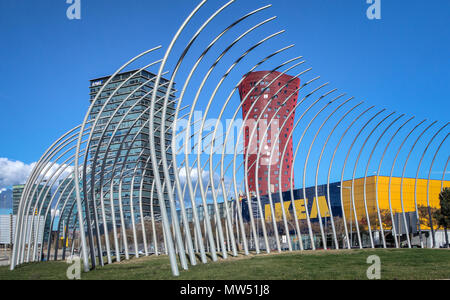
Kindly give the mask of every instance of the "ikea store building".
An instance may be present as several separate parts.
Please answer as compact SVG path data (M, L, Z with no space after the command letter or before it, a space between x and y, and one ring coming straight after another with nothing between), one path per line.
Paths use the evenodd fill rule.
M273 228L272 216L275 217L278 230L285 239L286 230L284 226L283 209L291 237L295 235L295 217L297 218L304 243L308 243L308 228L307 222L308 214L317 247L323 247L318 227L320 218L324 226L328 245L333 243L331 216L333 219L337 236L342 238L340 247L346 243L342 223L346 220L350 241L353 247L358 247L357 230L360 230L363 247L371 247L368 233L369 225L375 240L375 246L382 247L381 228L382 228L387 246L395 246L392 228L394 224L400 246L405 246L406 232L410 235L412 247L422 245L431 247L431 231L429 213L440 208L439 195L443 188L450 187L450 181L415 179L408 178L372 176L343 182L333 183L312 187L298 189L281 193L281 202L279 193L261 196L261 211L268 227ZM443 246L445 242L444 232L440 230L432 216L432 223L435 233L436 247ZM257 225L261 228L261 215L256 197L251 200L251 210ZM247 199L241 199L243 215L245 222L250 222L250 211ZM273 204L273 213L272 208L270 199Z

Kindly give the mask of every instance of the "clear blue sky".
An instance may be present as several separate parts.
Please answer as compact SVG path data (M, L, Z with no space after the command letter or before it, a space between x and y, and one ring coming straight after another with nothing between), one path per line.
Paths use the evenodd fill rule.
M0 157L31 163L37 160L51 143L63 133L81 122L89 103L88 91L89 79L109 74L134 55L160 44L166 46L182 21L198 2L197 0L150 1L146 0L82 0L82 20L68 20L66 16L67 5L64 0L41 1L22 0L1 0L0 5L0 60L1 87L0 92ZM275 14L278 18L273 28L285 28L287 32L282 39L275 41L281 47L291 43L296 44L297 53L304 56L315 73L351 95L375 105L417 116L417 119L448 121L450 106L450 0L421 1L417 0L382 0L382 19L370 21L366 16L366 0L236 0L236 10L248 11L253 8L272 3L273 7L262 15L269 17ZM211 0L211 8L222 2Z

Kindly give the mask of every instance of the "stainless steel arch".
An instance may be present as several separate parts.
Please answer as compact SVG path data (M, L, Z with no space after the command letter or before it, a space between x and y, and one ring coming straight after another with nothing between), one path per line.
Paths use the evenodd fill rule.
M364 199L365 205L367 205L366 194L366 188L367 176L370 164L371 161L377 147L383 137L387 132L397 121L401 119L404 115L400 115L387 126L383 132L379 137L373 148L367 163L364 179ZM381 236L383 244L383 247L386 248L386 242L384 234L383 223L382 223L380 207L378 197L378 186L376 183L375 188L375 199L377 210L377 216L379 221Z
M85 271L96 267L97 261L103 266L103 250L106 250L108 263L112 263L111 248L115 248L119 262L121 244L125 245L125 258L129 259L127 234L130 238L130 250L134 247L135 257L139 257L139 217L145 254L150 255L143 215L151 215L154 248L156 256L164 249L169 256L173 275L178 275L177 254L182 268L188 270L187 253L191 266L196 264L196 252L200 252L200 259L206 264L206 249L210 249L213 260L217 260L217 252L221 252L225 260L231 251L233 256L239 255L238 244L241 239L245 256L250 254L248 236L253 237L257 255L261 252L259 225L261 222L266 252L276 249L281 252L278 226L287 233L288 249L293 251L289 232L293 227L303 251L302 234L295 205L293 180L290 189L295 224L288 224L288 214L280 188L280 200L283 225L277 225L272 193L268 193L276 244L269 244L265 221L254 219L248 179L249 152L242 154L238 147L244 126L239 128L239 135L235 141L232 123L226 129L225 143L221 144L219 124L225 116L233 95L248 74L273 59L272 73L285 66L293 64L283 74L304 63L299 55L280 64L274 57L294 46L287 46L269 55L257 64L236 84L231 84L232 91L224 103L219 101L219 95L240 68L246 68L244 61L257 54L255 48L284 33L278 30L253 44L237 58L214 83L213 72L220 70L227 54L240 53L239 45L244 43L243 39L276 18L269 18L250 28L229 43L225 35L244 21L271 7L267 5L246 14L229 25L201 50L201 54L191 67L187 56L204 46L199 38L235 1L226 2L207 16L178 55L176 45L183 40L181 36L208 1L202 0L188 16L171 41L162 58L140 69L159 64L158 74L143 84L152 83L154 88L129 108L125 108L125 103L137 89L133 90L111 113L103 114L123 84L118 84L110 97L102 104L97 116L92 118L93 109L100 95L119 73L131 64L163 47L157 47L143 52L125 64L107 80L90 106L81 125L74 128L52 145L39 160L27 181L20 204L13 253L10 268L27 261L36 261L46 251L49 260L52 248L52 235L45 240L38 236L43 226L35 220L50 220L51 229L56 219L50 208L52 204L64 214L64 220L59 219L56 240L62 231L64 240L62 259L66 254L69 227L73 229L70 249L73 254L76 243L81 250ZM326 104L313 116L307 117L316 104L336 90L332 90L321 96L304 111L296 124L303 120L308 124L298 143L291 172L293 178L295 162L301 145L307 148L303 169L303 196L306 202L306 177L313 169L309 164L320 135L326 130L328 134L316 165L314 195L319 198L318 185L321 162L329 143L340 126L363 102L345 110L341 109L354 98L341 102L343 94ZM384 118L368 135L364 134L365 129L383 110L361 127L348 151L341 175L341 198L347 247L351 248L343 202L343 182L346 163L359 137L365 137L353 169L351 198L360 248L362 244L355 202L355 177L364 149L375 132L393 113ZM117 145L119 150L111 159L112 164L101 157L100 145L105 145L104 158L112 156L111 145L116 145L113 138L141 100L151 94L152 102L138 118ZM128 158L139 133L148 132L149 154L143 172L135 166L127 167ZM327 180L327 205L331 208L330 177L336 155L346 135L374 106L357 115L342 134L331 158ZM366 197L367 173L375 151L382 138L403 115L389 124L379 137L369 157L364 176L364 203L372 249L374 245ZM383 160L390 144L408 121L400 127L392 137L382 156L377 175L376 190L377 211L383 233L378 200L378 178ZM401 188L401 206L404 213L403 185L407 164L417 143L434 122L419 136L409 153L403 168ZM211 64L205 74L200 74L200 63L209 64L207 55L224 43L224 49L216 49L220 54ZM207 108L200 121L200 129L192 134L191 129L197 122L193 121L192 112L203 105ZM316 202L321 236L324 248L328 248L321 211L322 207ZM240 195L246 195L250 221L244 224ZM329 84L325 83L309 93L289 113L290 117L312 95ZM305 213L312 250L316 248L308 208ZM396 161L405 143L422 122L409 133L397 151L391 171L389 190ZM151 182L144 177L153 170L154 179L151 183L150 206L144 211L143 202L147 197ZM206 121L220 111L214 130L206 133ZM197 215L197 187L201 198L205 217L200 221ZM188 220L184 200L186 194L191 199L193 220ZM447 135L434 155L429 172L427 190L429 195L431 171ZM330 208L334 245L339 250L339 243L333 218L333 213ZM321 124L311 141L306 142L306 136L319 120ZM225 157L227 141L236 142L233 155ZM256 190L257 211L263 216L261 192ZM419 163L415 187L422 162L431 144L443 127L430 141ZM156 194L159 202L160 216L155 216L153 200ZM179 133L177 125L186 116L188 126ZM176 97L175 80L183 85L180 97ZM197 148L196 159L190 156L191 141L198 139L191 151ZM184 165L187 181L182 185L179 174ZM179 150L175 139L181 134L186 137ZM293 94L308 86L321 77L316 77L297 89ZM159 161L156 156L157 140L163 150ZM251 167L258 167L262 149L258 149L257 158ZM190 114L178 119L181 110L189 107ZM244 100L233 113L232 122L236 120ZM112 223L114 242L110 243L108 232ZM161 237L155 230L155 222L162 225ZM225 214L220 211L218 201L222 196ZM154 124L154 116L161 117L161 126ZM125 152L125 162L119 161L119 152ZM175 114L169 111L169 106L176 102ZM193 89L195 96L190 100L188 88ZM234 193L235 203L229 204L228 199ZM337 123L329 124L332 117L340 118ZM450 157L445 166L441 186L443 183ZM117 230L122 230L122 242L117 237ZM66 176L64 172L73 167L73 173ZM308 68L296 76L302 76L312 69ZM174 61L174 65L168 72L163 71ZM170 80L161 79L165 74L170 74ZM57 243L54 258L59 259ZM172 117L174 126L166 128ZM178 157L184 154L185 158L179 164ZM335 109L325 116L325 109ZM204 101L201 95L210 92ZM68 196L75 192L75 201ZM237 179L238 171L245 177ZM278 186L282 182L280 173L278 177ZM257 131L253 128L251 141ZM271 161L274 154L273 148L270 154ZM220 164L220 177L216 172ZM201 225L206 229L203 237ZM159 88L165 89L162 97ZM395 224L391 231L396 235ZM211 142L204 143L212 135ZM57 192L52 196L50 188ZM177 210L177 204L180 209L180 219ZM123 218L130 212L132 217ZM193 224L194 236L190 235ZM198 88L195 81L199 75ZM60 183L67 180L68 186ZM428 207L431 202L427 194ZM393 209L390 202L391 219ZM264 138L269 134L266 128ZM208 178L203 182L204 173ZM334 125L330 130L326 125ZM169 163L169 153L173 158ZM77 232L79 241L74 237ZM143 156L144 150L137 156Z

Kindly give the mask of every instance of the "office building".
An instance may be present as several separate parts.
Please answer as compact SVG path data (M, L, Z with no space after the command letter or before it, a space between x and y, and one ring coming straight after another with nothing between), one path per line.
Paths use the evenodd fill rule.
M98 148L97 162L95 166L96 180L102 174L104 179L103 184L108 183L104 188L105 206L109 207L109 182L113 177L115 207L119 208L119 183L122 179L122 203L127 226L131 223L130 197L132 180L134 176L133 201L134 214L136 222L140 222L139 197L140 183L145 170L142 205L145 217L150 215L150 196L153 179L153 173L151 164L146 164L150 155L149 140L149 113L156 75L145 70L119 73L103 90L97 99L90 114L90 119L96 119L107 100L108 102L105 108L101 113L99 120L95 128L90 155L92 161ZM156 147L157 163L160 162L162 150L166 153L169 166L171 164L172 156L171 149L161 149L160 143L162 108L168 85L168 81L162 78L158 88L154 119L155 133L154 143ZM175 109L175 90L172 89L166 116L166 147L171 145L172 132L167 130L172 126ZM109 76L90 80L90 93L91 103L95 100L99 92L110 78ZM159 214L156 188L154 192L155 214ZM96 185L96 196L98 202L100 189ZM112 136L120 121L123 121L116 133ZM162 166L160 166L160 177L164 178ZM111 143L107 156L105 155L110 139ZM118 209L116 209L116 221L120 218ZM117 111L109 125L108 122L115 111ZM99 146L99 141L105 129L105 134ZM172 167L170 173L173 183L174 177ZM168 194L165 190L166 206L168 202Z
M293 128L295 115L295 107L297 102L300 79L277 72L260 71L248 74L239 87L243 110L244 120L248 120L245 125L244 159L248 154L248 162L246 166L249 191L254 194L258 190L261 195L288 190L294 178L291 172L293 161L293 143L290 134ZM285 155L281 157L286 145L287 149ZM256 162L258 152L260 152L260 159ZM280 173L282 180L279 186L279 179ZM270 157L271 151L273 152L272 160ZM266 128L268 133L264 138ZM269 175L269 165L271 170Z

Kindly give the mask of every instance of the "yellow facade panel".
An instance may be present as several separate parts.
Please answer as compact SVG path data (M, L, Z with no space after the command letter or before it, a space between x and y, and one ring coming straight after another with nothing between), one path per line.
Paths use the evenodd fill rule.
M364 190L364 178L355 179L353 186L351 180L344 182L342 191L343 197L344 210L347 220L354 217L354 213L353 209L355 208L358 220L363 222L366 217L366 212L365 203L367 203L367 212L372 223L376 221L371 218L377 218L377 189L378 191L378 203L380 211L387 213L393 212L393 214L404 212L416 212L416 200L418 207L428 207L428 202L430 207L440 209L439 195L442 189L442 181L438 180L434 180L418 179L404 178L402 183L402 178L396 177L391 178L383 176L378 177L378 184L376 176L367 177L365 193ZM450 187L450 181L444 181L443 187ZM354 201L352 201L352 193L354 197ZM366 201L364 201L364 193L366 197ZM403 190L403 199L401 192Z

